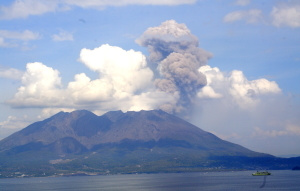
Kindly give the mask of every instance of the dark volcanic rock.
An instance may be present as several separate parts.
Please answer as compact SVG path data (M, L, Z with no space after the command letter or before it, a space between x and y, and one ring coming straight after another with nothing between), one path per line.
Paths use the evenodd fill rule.
M39 176L63 174L71 174L84 172L88 173L95 172L100 174L113 173L186 172L207 170L246 169L290 169L300 165L300 157L286 159L252 151L239 145L222 140L216 136L197 127L175 116L159 110L134 112L112 111L100 116L85 110L70 112L62 112L42 121L34 123L23 129L0 141L0 177L15 177L21 173L32 176Z
M85 147L79 142L75 139L71 137L64 137L66 138L59 139L59 140L54 142L47 146L47 150L60 154L68 154L73 153L77 154L82 153L87 151L88 149Z
M265 156L267 155L251 151L241 146L220 139L214 135L199 128L173 115L171 115L161 110L145 111L136 112L132 111L124 113L120 111L109 112L101 116L98 116L86 110L80 110L69 113L61 112L45 120L38 122L32 124L20 131L8 137L0 142L0 151L14 149L15 151L28 150L42 147L41 145L49 150L58 153L80 153L90 149L93 150L106 146L122 147L126 146L135 147L180 147L200 150L208 155L214 155L221 156L225 155L234 156ZM29 146L39 143L39 147Z
M86 111L76 111L74 112L75 116L76 114L78 115L77 120L73 120L75 121L71 124L72 128L77 136L82 136L91 137L98 133L100 131L104 132L109 130L110 127L112 123L106 116L97 116L94 114L90 112Z

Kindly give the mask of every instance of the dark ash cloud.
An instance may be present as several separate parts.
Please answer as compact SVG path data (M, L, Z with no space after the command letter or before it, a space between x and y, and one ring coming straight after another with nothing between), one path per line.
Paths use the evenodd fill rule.
M188 109L191 105L198 91L207 84L205 75L199 72L198 69L202 66L206 65L208 60L212 57L212 54L198 47L199 43L197 37L192 34L185 24L179 24L173 20L169 20L162 23L160 26L148 28L139 39L135 40L139 45L147 47L150 54L149 60L158 64L157 68L160 74L161 79L156 79L155 83L157 88L162 91L179 96L177 104L173 106L172 111L182 112L184 108Z

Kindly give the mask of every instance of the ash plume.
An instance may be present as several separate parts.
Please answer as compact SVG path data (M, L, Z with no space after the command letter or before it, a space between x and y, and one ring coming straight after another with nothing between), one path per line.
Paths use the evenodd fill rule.
M207 84L205 75L199 72L198 69L202 66L207 64L208 59L212 57L212 54L198 47L199 43L197 37L192 34L185 24L179 24L173 20L169 20L162 23L160 26L148 28L136 42L140 45L148 48L150 61L158 64L157 66L160 76L155 82L156 87L161 91L171 94L178 97L177 103L171 107L168 105L168 112L175 112L180 113L190 108L197 93L201 88Z

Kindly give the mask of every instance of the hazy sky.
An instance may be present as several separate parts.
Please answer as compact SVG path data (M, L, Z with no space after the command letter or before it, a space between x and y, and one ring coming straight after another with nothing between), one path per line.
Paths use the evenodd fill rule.
M224 139L241 145L256 151L277 155L300 154L300 1L284 0L116 0L109 1L98 0L9 0L0 3L0 84L1 88L0 105L0 140L36 121L42 120L60 111L71 111L77 109L88 109L99 115L112 110L133 111L160 109L176 114L205 130L211 132Z

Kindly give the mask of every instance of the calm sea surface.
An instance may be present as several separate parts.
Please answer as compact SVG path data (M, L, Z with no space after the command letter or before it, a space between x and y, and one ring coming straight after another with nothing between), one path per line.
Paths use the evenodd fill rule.
M300 190L300 171L270 171L273 175L264 177L251 176L252 171L243 171L239 172L221 172L181 173L159 174L142 174L120 175L96 176L55 177L29 178L0 179L0 191L48 191L59 190L82 191L103 190L116 191L120 190L141 191L180 190L240 190L244 191L249 190Z

